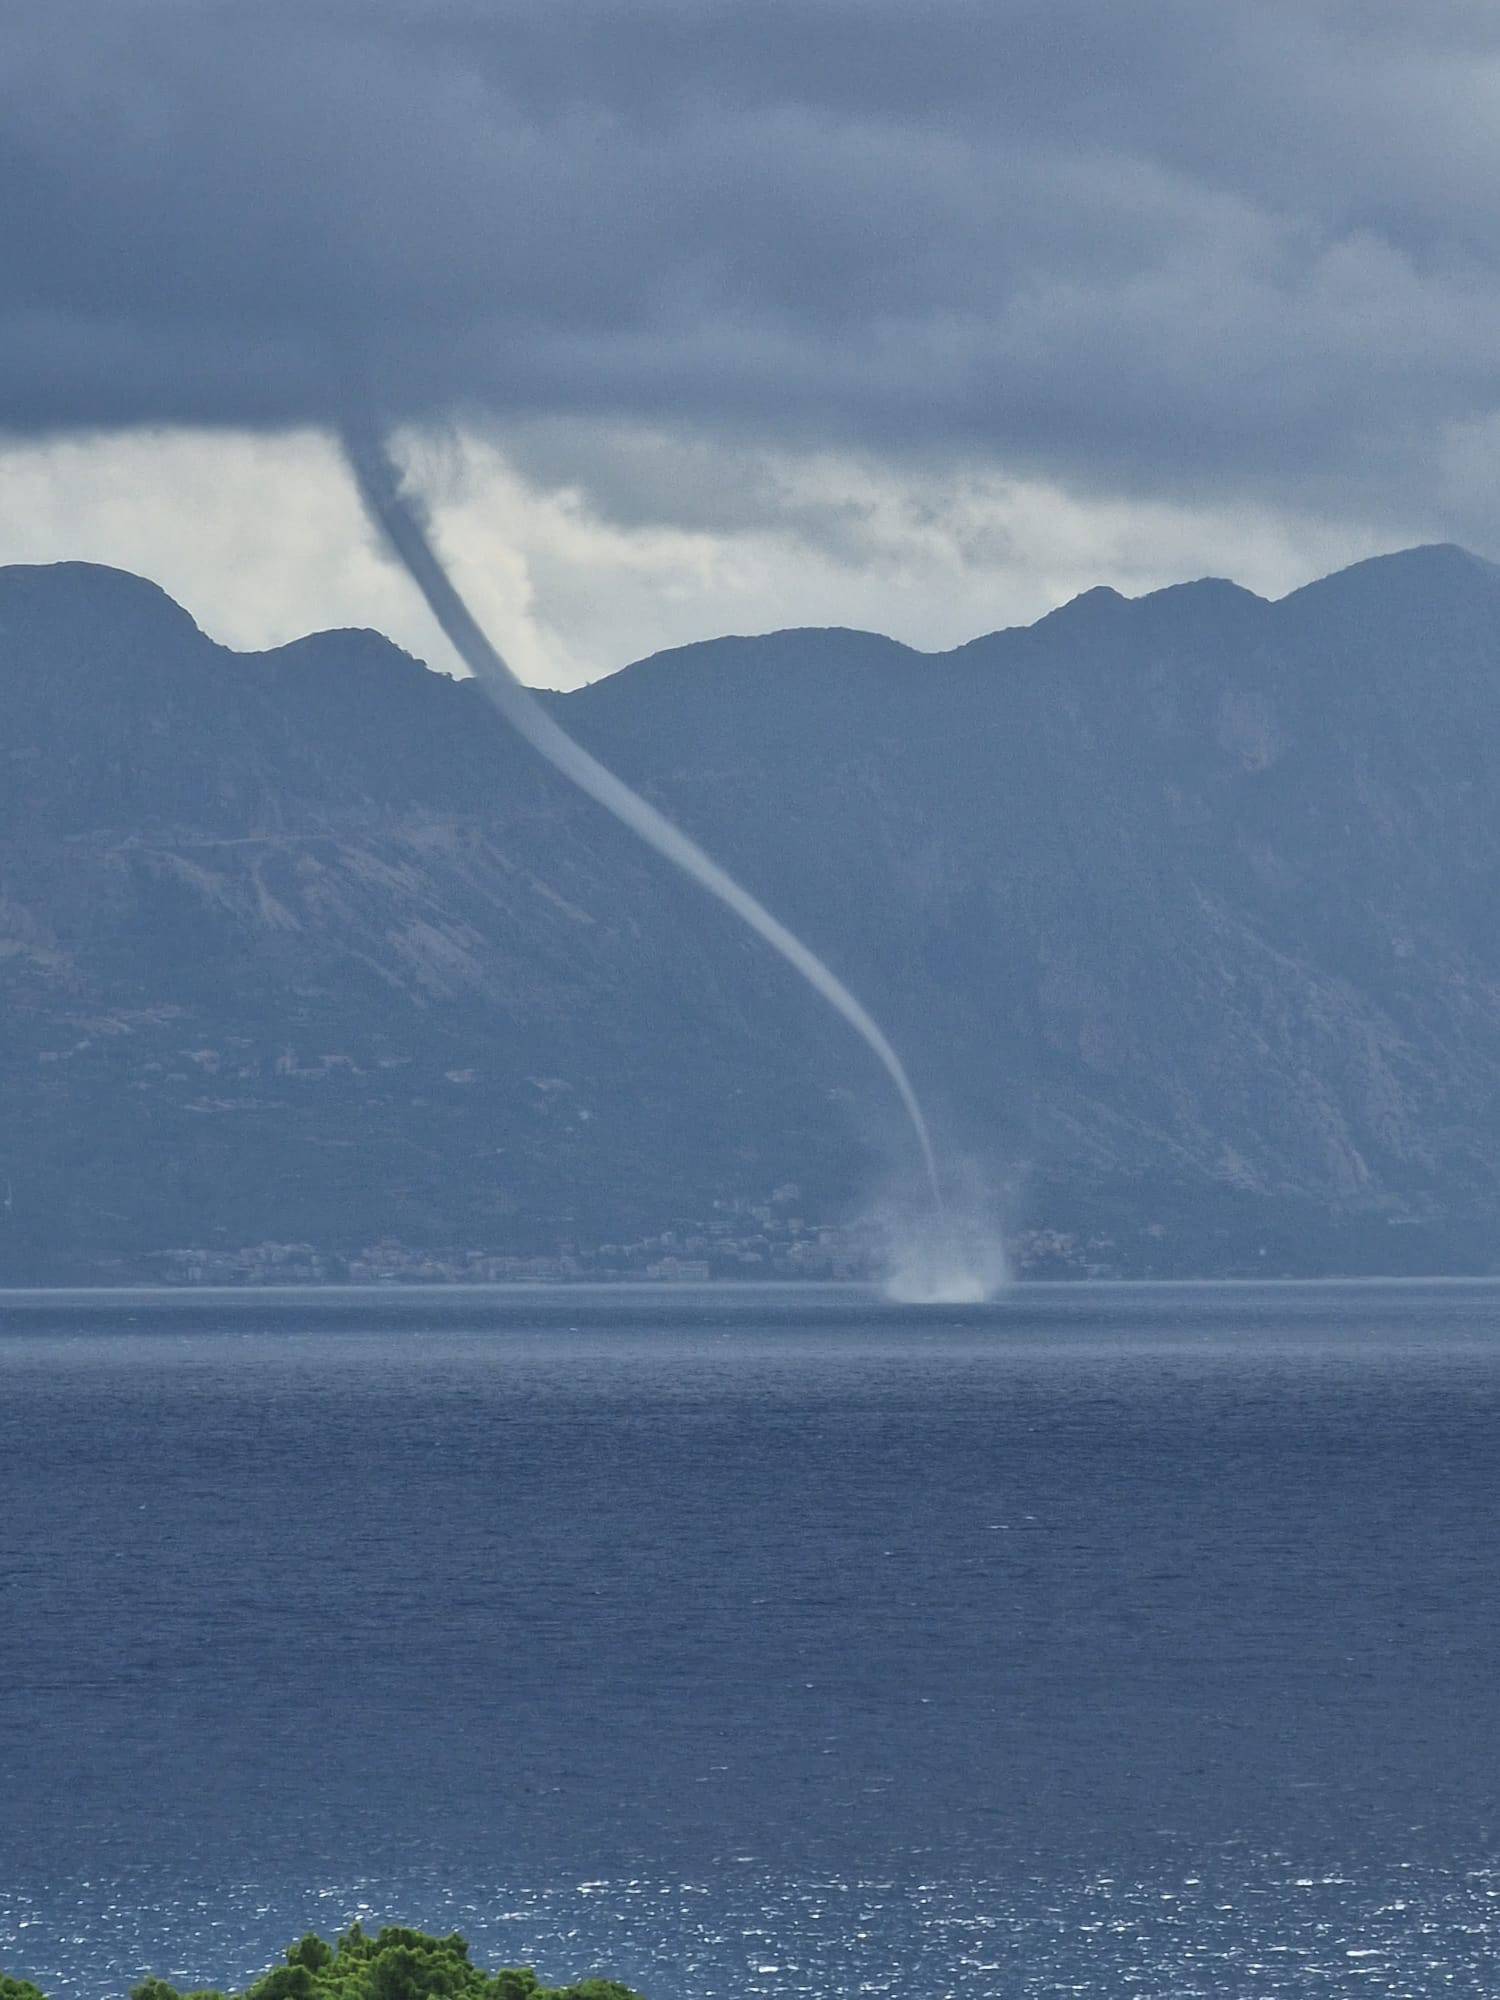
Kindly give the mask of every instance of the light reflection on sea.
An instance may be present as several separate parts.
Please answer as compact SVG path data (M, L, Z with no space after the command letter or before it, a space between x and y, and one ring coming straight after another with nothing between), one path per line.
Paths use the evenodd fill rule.
M997 2000L997 1996L1191 1996L1337 1994L1494 1996L1500 1869L1396 1866L1381 1874L1298 1873L1285 1856L1215 1857L1198 1873L1129 1881L1105 1874L1035 1876L1000 1885L926 1876L780 1878L744 1861L695 1880L607 1879L534 1885L356 1881L289 1893L284 1886L221 1882L149 1900L130 1883L76 1884L49 1897L45 1917L20 1897L0 1895L0 1962L22 1962L57 1996L115 1993L146 1967L167 1971L186 1987L208 1978L241 1984L279 1955L280 1946L311 1927L329 1936L357 1916L369 1929L395 1915L439 1932L462 1930L481 1964L533 1963L551 1980L605 1972L631 1980L655 2000L760 2000L922 1995L922 2000ZM33 1928L48 1936L40 1956L29 1955Z

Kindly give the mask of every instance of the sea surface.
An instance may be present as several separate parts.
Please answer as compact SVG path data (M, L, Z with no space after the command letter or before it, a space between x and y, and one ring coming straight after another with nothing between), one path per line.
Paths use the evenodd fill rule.
M1494 1994L1500 1990L1500 1285L1020 1286L988 1308L918 1311L842 1288L0 1294L0 1968L58 1995L118 1996L147 1969L191 1983L242 1983L306 1928L389 1920L465 1930L488 1963L531 1961L550 1979L610 1971L657 2000L852 1996Z

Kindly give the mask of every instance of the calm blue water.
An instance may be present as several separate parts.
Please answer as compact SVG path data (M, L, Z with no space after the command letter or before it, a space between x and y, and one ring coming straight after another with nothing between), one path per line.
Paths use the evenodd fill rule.
M310 1923L331 1930L354 1914L464 1928L491 1960L533 1959L551 1977L610 1969L658 2000L774 1995L1493 1993L1500 1880L1495 1744L1500 1735L1500 1286L1021 1288L992 1309L915 1313L842 1292L0 1295L0 1967L61 1994L116 1995L147 1967L199 1981L241 1981Z

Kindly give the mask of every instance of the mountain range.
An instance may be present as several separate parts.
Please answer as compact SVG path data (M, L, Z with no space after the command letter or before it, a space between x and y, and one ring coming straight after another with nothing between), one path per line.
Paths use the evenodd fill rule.
M753 936L535 759L468 684L432 672L371 631L325 632L259 655L226 651L154 585L119 571L72 563L0 569L0 1283L382 1271L635 1270L651 1259L750 1274L849 1268L852 1221L910 1168L910 1143L883 1075L851 1033ZM1445 545L1365 561L1273 603L1218 579L1128 599L1098 588L1037 622L934 655L850 629L724 638L654 656L548 704L569 730L672 816L829 960L900 1048L949 1158L1002 1219L1020 1269L1071 1274L1490 1270L1500 1214L1500 819L1500 568Z

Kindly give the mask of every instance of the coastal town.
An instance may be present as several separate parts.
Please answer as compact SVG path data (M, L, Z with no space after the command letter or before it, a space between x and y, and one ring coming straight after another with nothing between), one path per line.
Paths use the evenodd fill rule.
M719 1202L706 1220L684 1222L636 1240L585 1245L566 1241L544 1255L471 1248L422 1247L388 1236L343 1257L310 1242L267 1242L231 1249L188 1248L167 1250L155 1260L160 1278L176 1285L425 1284L552 1284L619 1282L702 1284L725 1281L858 1282L879 1276L884 1256L882 1233L870 1222L831 1224L809 1220L800 1213L801 1189L791 1182L776 1188L764 1202ZM1036 1228L1018 1235L1010 1246L1014 1267L1026 1275L1110 1276L1110 1241Z
M757 1204L718 1204L718 1212L703 1222L686 1222L632 1242L566 1243L545 1254L420 1246L387 1236L345 1257L306 1242L262 1242L230 1250L166 1250L153 1262L167 1284L273 1286L288 1284L710 1284L721 1282L859 1283L881 1276L885 1242L874 1224L809 1222L795 1210L801 1191L790 1183ZM1045 1228L1019 1233L1008 1247L1017 1274L1087 1278L1112 1276L1112 1242Z

